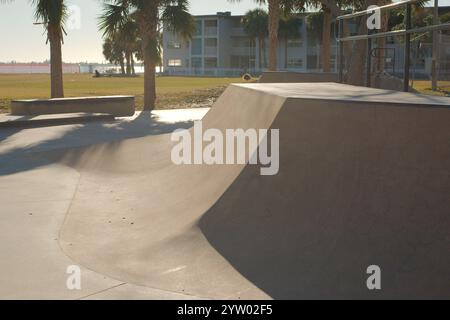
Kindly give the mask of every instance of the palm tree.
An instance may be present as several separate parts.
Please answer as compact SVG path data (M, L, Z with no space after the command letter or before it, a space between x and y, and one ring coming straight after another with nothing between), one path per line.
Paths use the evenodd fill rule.
M311 40L315 41L318 47L320 43L320 60L322 67L322 72L330 72L331 67L330 63L331 57L331 38L332 16L331 11L327 8L320 4L311 4L313 7L317 5L322 10L310 14L307 18L307 22L308 34Z
M282 14L286 15L296 11L304 10L305 6L306 0L253 0L261 5L268 4L268 23L269 45L269 67L268 65L270 71L277 71L277 61L278 39L280 21ZM239 2L243 0L228 0L231 2ZM333 2L335 1L329 0L322 0L328 2Z
M51 76L51 98L59 98L64 96L63 83L62 58L62 51L63 35L66 34L64 28L64 24L68 14L67 7L64 0L32 0L33 5L35 5L35 14L36 24L43 24L47 34L47 39L46 43L50 43Z
M268 32L268 15L266 11L262 9L255 9L247 12L242 19L243 28L246 34L253 39L258 41L259 57L259 69L261 69L266 65L265 40L267 36Z
M300 32L301 20L298 16L288 16L284 16L280 21L279 30L279 37L283 39L284 45L284 68L287 69L288 65L288 43L290 39L297 38L300 36Z
M124 49L123 48L120 44L120 42L110 37L109 37L104 40L103 47L103 54L106 60L115 65L119 64L121 68L121 71L122 75L125 75Z
M131 17L127 11L120 7L115 5L105 4L103 13L99 18L99 29L103 31L103 36L105 39L109 39L115 42L116 48L121 48L126 61L126 74L129 75L134 74L134 61L133 56L136 50L136 45L138 41L138 26L135 20Z
M188 12L188 0L104 0L108 3L101 21L106 21L102 29L108 33L113 33L121 30L126 21L130 19L136 23L137 27L137 34L141 42L144 65L144 110L153 110L156 98L156 89L155 82L156 68L159 58L159 47L158 43L159 33L159 29L161 24L179 34L183 38L188 39L193 36L195 29L195 24L193 18Z
M276 71L277 67L277 57L278 41L278 37L279 21L281 16L283 0L253 0L261 5L268 3L268 22L269 44L270 42L269 51L269 67L268 65L270 71ZM242 0L228 0L231 2L239 2Z
M65 34L64 23L67 17L67 7L63 0L33 0L33 5L35 5L35 16L37 23L42 24L46 30L47 36L47 43L50 42L51 77L51 98L59 98L64 96L63 85L62 56L62 51L63 35Z
M134 60L133 56L136 50L136 44L138 40L137 32L138 28L137 23L130 18L121 28L118 33L119 42L123 43L125 55L126 63L126 74L129 75L134 74Z

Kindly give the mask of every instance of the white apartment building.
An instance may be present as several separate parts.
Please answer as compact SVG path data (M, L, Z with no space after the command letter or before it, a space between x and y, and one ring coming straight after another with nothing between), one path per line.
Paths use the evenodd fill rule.
M164 73L172 75L191 75L234 76L247 72L258 73L265 69L268 63L269 51L268 38L265 42L265 52L259 53L258 39L252 39L245 33L241 22L243 16L232 16L230 12L218 13L214 15L194 16L197 26L195 36L189 41L184 41L176 34L165 28L163 35L163 53ZM320 50L316 45L308 48L306 21L306 15L301 15L300 36L293 39L288 39L287 43L281 38L278 47L278 70L309 71L318 69L317 56Z
M269 40L265 38L265 49L260 56L258 43L258 39L252 39L245 33L242 23L243 16L232 16L230 12L219 12L213 15L194 16L197 27L195 36L189 41L183 40L176 34L165 28L163 32L163 63L164 73L168 75L238 76L246 72L257 75L266 69L269 55ZM319 35L308 34L307 21L308 12L299 14L301 20L298 37L290 39L286 43L284 39L279 39L277 69L302 72L321 72L320 60L321 40L316 38ZM403 71L404 57L404 44L391 37L387 39L385 48L374 49L373 55L382 54L385 59L385 71L401 77ZM419 38L411 43L411 62L415 76L425 79L430 76L431 68L431 44L421 42ZM441 77L446 79L450 77L450 34L446 33L440 36L440 70ZM332 36L331 60L332 72L337 70L336 60L337 50L333 26ZM350 25L351 34L356 34L358 27ZM450 7L441 7L442 13L450 12Z

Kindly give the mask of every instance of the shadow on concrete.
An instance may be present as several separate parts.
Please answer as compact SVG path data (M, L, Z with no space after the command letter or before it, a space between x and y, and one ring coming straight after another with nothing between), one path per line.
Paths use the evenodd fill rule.
M17 147L13 147L4 152L0 153L0 175L6 175L29 170L57 162L64 158L66 154L71 154L74 150L91 149L93 145L106 144L109 150L118 148L124 140L144 137L154 135L166 134L180 128L188 129L193 125L193 121L182 121L173 123L169 123L160 121L159 117L148 112L142 112L137 116L130 120L122 119L118 121L106 122L91 122L75 125L55 127L51 130L59 130L57 135L48 139L40 140L36 143L23 143ZM5 142L19 132L23 133L25 129L12 129L0 129L0 141ZM49 128L34 128L30 131L30 137L37 135Z
M447 253L450 246L449 190L450 181L446 167L450 160L450 150L442 147L448 144L448 131L444 119L405 111L395 117L389 112L381 113L374 117L367 117L367 113L349 109L343 117L332 109L318 108L303 109L297 108L279 115L273 124L273 128L283 128L280 132L280 172L274 176L260 176L259 166L246 166L237 179L199 221L199 227L211 245L244 277L275 299L371 299L384 298L423 299L450 298L448 289L450 257ZM382 290L369 291L365 283L369 276L366 271L369 265L377 265L381 267ZM410 123L414 123L415 132L410 130ZM416 138L410 143L411 135Z

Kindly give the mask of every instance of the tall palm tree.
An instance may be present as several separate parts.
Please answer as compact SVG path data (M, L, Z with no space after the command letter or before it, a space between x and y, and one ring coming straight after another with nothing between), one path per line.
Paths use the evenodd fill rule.
M331 66L330 62L331 58L331 37L332 17L331 10L324 6L319 3L315 4L310 4L310 6L314 7L322 10L310 14L307 18L308 32L309 38L314 40L318 46L320 40L320 60L322 67L322 72L330 72Z
M277 71L277 62L278 40L279 28L280 20L283 14L291 13L291 12L304 9L305 0L252 0L261 5L268 4L268 23L269 45L269 67L268 65L270 71ZM228 0L231 2L240 2L243 0ZM330 0L322 0L325 1L332 1Z
M300 31L301 21L300 17L288 15L283 17L280 21L279 30L279 38L283 39L284 45L284 68L287 69L288 65L288 44L290 39L298 38L301 33Z
M265 40L267 36L268 32L268 15L266 11L262 9L255 9L247 12L242 20L243 27L246 34L253 39L258 41L259 61L259 69L261 69L266 65Z
M138 27L137 23L129 13L119 6L105 4L104 7L103 13L99 18L99 29L103 31L103 36L105 39L109 39L115 42L116 48L121 48L126 62L126 74L129 75L134 74L134 61L133 56L136 50L136 46L138 42Z
M158 38L159 36L158 31L161 24L179 34L183 38L188 39L193 36L195 29L195 24L193 18L188 12L188 0L106 0L109 9L104 12L104 21L110 21L103 27L108 29L108 32L113 32L122 28L125 21L129 18L133 20L138 26L137 34L141 41L142 47L142 54L144 62L144 110L153 110L156 98L156 88L155 83L156 67L159 59Z
M33 5L35 5L35 18L38 24L43 24L47 34L47 43L50 43L51 76L51 98L59 98L64 96L63 83L62 56L62 50L63 36L65 33L64 24L68 14L67 11L67 6L63 0L33 0Z
M136 22L130 19L120 28L118 35L119 41L123 43L125 55L126 63L126 71L127 75L134 74L134 60L133 56L136 50L136 44L138 40L137 31L138 33L138 26Z
M268 22L269 44L270 42L269 51L269 67L268 65L270 71L276 71L277 67L277 60L278 38L279 20L281 15L282 9L282 4L283 0L253 0L261 5L268 4ZM228 0L231 2L240 2L243 0Z

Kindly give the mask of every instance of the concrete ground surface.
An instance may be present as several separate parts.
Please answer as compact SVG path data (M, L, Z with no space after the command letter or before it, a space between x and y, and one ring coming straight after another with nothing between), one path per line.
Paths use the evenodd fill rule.
M66 268L77 263L64 254L58 243L60 229L70 206L81 174L69 167L55 163L28 160L28 155L46 151L57 150L116 140L170 132L176 128L191 126L192 120L201 119L208 109L153 111L152 116L147 112L137 113L135 117L124 118L108 123L92 123L23 129L0 129L0 255L0 299L183 299L202 298L134 285L102 275L83 267L81 272L82 276L81 290L68 290L66 286L67 277Z
M0 128L22 128L27 127L50 126L55 125L74 124L83 123L91 121L112 121L116 118L114 116L109 114L93 113L68 113L64 114L53 114L49 115L29 116L16 116L9 114L0 114Z
M194 117L163 121L165 114L150 122L148 113L118 123L32 129L15 132L3 132L0 147L0 199L7 209L2 211L2 273L0 297L119 298L145 297L247 299L263 298L307 299L450 298L450 236L450 144L450 99L328 83L231 85L203 119L203 129L269 128L280 130L280 170L276 176L260 176L260 167L252 165L174 165L170 158L173 145L169 134L174 128L190 126ZM67 263L83 266L83 292L68 292L65 285ZM367 266L379 265L382 271L382 291L369 291L366 286Z

